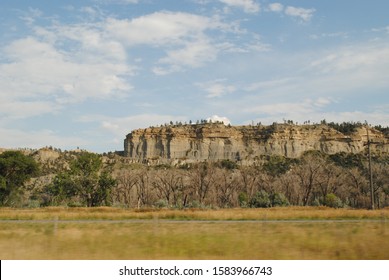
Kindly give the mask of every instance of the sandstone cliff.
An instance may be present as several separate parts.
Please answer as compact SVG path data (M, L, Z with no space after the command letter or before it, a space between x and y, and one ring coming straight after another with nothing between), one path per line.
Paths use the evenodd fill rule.
M197 125L190 125L157 127L135 130L128 134L124 142L125 155L137 162L164 162L181 160L187 162L192 162L208 160L213 161L226 159L251 163L266 155L278 155L293 158L300 157L305 151L315 150L330 154L342 152L351 153L360 153L366 149L367 137L367 131L366 127L360 127L350 134L344 134L326 125L301 125L279 124L268 126L226 126L222 124L199 124ZM369 129L370 140L374 142L372 148L374 152L389 153L389 137L374 129Z

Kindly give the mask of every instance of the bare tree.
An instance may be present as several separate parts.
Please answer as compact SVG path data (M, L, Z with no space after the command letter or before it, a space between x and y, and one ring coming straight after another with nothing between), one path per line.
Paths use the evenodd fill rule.
M308 205L310 201L312 194L318 186L318 182L322 173L323 167L326 163L322 157L313 154L309 154L304 156L300 164L296 165L292 169L293 174L297 176L300 187L300 189L302 196L302 202L304 206Z
M348 197L346 198L349 200L350 206L359 208L364 207L368 208L370 205L369 191L369 186L367 178L362 173L359 168L355 167L346 171L345 183L347 190Z
M237 198L238 190L240 189L240 185L237 174L227 170L222 169L217 172L217 177L216 190L218 206L221 207L232 207L237 206Z
M292 205L298 205L302 204L302 196L300 190L299 179L297 175L292 172L288 172L278 177L276 181L274 182L278 185L279 191L279 192L284 194L288 200Z
M239 173L242 187L241 190L246 194L249 201L252 199L256 191L256 187L258 179L258 172L256 168L252 167L243 167L239 169Z
M136 188L137 194L137 207L139 208L143 206L149 206L151 205L150 201L151 195L149 174L148 170L143 170L137 174Z
M386 198L386 193L383 191L388 188L389 182L388 174L389 168L387 164L383 163L372 162L372 166L373 182L373 191L375 203L378 209L382 207L382 202L387 199Z
M256 173L257 178L256 183L256 187L255 192L261 191L265 191L268 193L273 193L275 185L274 184L275 177L272 175L271 175L264 171L260 171Z
M192 190L193 199L197 201L201 204L204 204L206 200L215 181L215 168L210 164L203 163L198 165L190 171L190 186Z
M182 174L176 169L172 170L171 168L167 170L160 170L156 175L152 184L154 188L158 193L158 197L166 200L169 205L179 206L182 201L180 200L182 197L184 187Z
M118 186L115 188L114 193L115 200L126 205L130 208L132 201L132 196L135 195L135 185L136 185L139 178L137 174L132 170L125 169L120 171L118 175L116 175L116 178L118 182Z
M317 180L318 188L318 192L321 197L324 198L329 194L335 194L339 195L342 191L342 187L344 184L344 173L342 169L332 163L327 163L322 165L319 171L320 175Z

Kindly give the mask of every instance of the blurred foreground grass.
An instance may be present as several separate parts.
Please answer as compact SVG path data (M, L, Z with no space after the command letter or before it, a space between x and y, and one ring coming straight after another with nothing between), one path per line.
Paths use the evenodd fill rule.
M389 234L388 209L378 211L293 207L291 208L207 210L193 210L187 211L169 210L153 211L149 210L139 211L109 208L81 209L50 208L31 210L0 209L0 259L385 259L389 259ZM133 223L125 220L144 219ZM239 222L245 220L257 220L254 222ZM179 222L170 223L168 219Z
M43 224L27 222L17 224L13 223L2 223L0 231L0 259L185 259L389 259L389 224L384 222L300 222L277 223L267 222L245 223L233 222L229 223L209 222L160 223L157 220L151 223L43 223Z

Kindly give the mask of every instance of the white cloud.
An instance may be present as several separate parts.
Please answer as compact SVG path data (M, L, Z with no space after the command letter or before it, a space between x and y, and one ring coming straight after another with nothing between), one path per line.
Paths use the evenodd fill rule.
M193 2L200 5L205 5L211 2L213 0L190 0Z
M385 26L387 27L383 27L373 28L372 27L371 32L378 33L384 33L389 34L389 26Z
M225 124L226 125L227 125L231 124L230 120L226 117L221 117L217 115L214 115L208 118L207 119L208 122L212 121L213 122L221 122Z
M188 118L185 116L177 116L160 114L142 114L138 115L123 117L114 118L106 116L100 116L101 122L101 128L105 130L111 132L114 138L120 137L124 137L126 135L132 130L149 127L150 126L159 126L167 123L179 121L184 122ZM93 117L93 120L96 120L96 117Z
M188 117L181 115L157 114L142 114L120 117L114 117L106 115L92 114L90 115L85 115L77 118L77 121L81 123L90 123L89 126L96 125L96 127L93 132L93 136L89 136L92 138L98 136L100 140L99 143L93 143L93 145L109 145L111 150L120 149L122 148L124 137L133 130L146 128L152 126L157 127L161 125L168 124L172 121L174 123L187 121ZM100 150L102 148L98 147L96 148ZM106 149L100 151L108 151Z
M235 24L224 24L217 17L211 18L198 15L181 12L160 11L130 20L108 19L105 28L107 33L113 38L124 43L129 47L142 46L142 45L154 47L165 53L165 56L159 59L153 68L153 72L158 75L164 75L183 70L186 67L199 67L208 62L215 60L220 50L216 39L208 35L207 32L217 30L225 32L237 32Z
M236 91L236 87L232 85L226 85L225 83L226 79L216 79L218 80L211 81L204 83L197 83L196 85L208 93L207 96L209 98L221 97L227 94L232 93Z
M314 96L318 97L323 95L344 97L371 92L379 92L389 87L389 81L386 74L389 70L389 44L385 43L367 42L369 43L357 44L347 46L335 47L330 50L326 50L318 51L314 54L305 52L291 56L277 57L284 61L284 65L288 65L287 70L283 69L278 69L278 79L265 80L252 83L247 85L244 89L251 94L260 94L267 97L288 98L292 96ZM294 69L292 77L290 69ZM285 71L283 75L281 71Z
M313 16L313 15L316 10L314 9L309 9L301 8L290 6L288 6L285 10L285 14L289 16L296 17L300 18L303 22L307 22L310 21Z
M21 57L19 61L0 65L0 68L3 75L0 79L0 84L3 90L2 93L13 99L17 97L31 97L42 98L45 96L64 102L84 101L87 98L109 98L121 95L131 90L131 86L120 76L129 74L129 70L126 65L118 65L107 62L103 63L80 63L68 61L66 57L43 57L38 54L23 58ZM33 43L40 46L40 42L28 40L19 43L34 47ZM16 80L20 80L18 83L12 83Z
M305 9L305 8L289 6L285 7L283 4L279 3L271 3L267 5L266 11L271 12L282 14L300 19L303 22L309 22L313 16L313 15L316 10L314 9Z
M168 74L182 70L182 67L198 67L202 66L206 63L212 61L216 59L218 53L218 49L208 41L204 40L186 44L186 46L182 48L176 50L168 51L166 57L162 58L158 61L159 66L154 67L153 70L155 74L160 75Z
M99 11L95 8L88 6L86 7L81 8L81 11L87 14L92 17L96 17L99 13Z
M135 4L139 2L139 0L119 0L120 2L130 4Z
M313 60L307 68L306 71L314 74L310 80L304 85L304 89L308 91L315 91L321 93L341 94L345 96L364 92L365 94L379 92L389 87L389 81L386 74L389 70L389 45L385 44L373 44L358 45L338 48L329 52L322 53L320 58Z
M284 5L280 3L272 3L268 5L268 10L274 12L282 12L284 9Z
M307 99L288 102L272 102L248 108L249 112L256 112L263 117L256 118L255 122L261 122L265 124L270 124L274 122L283 122L283 120L292 120L301 124L307 121L319 123L321 120L325 119L328 121L334 121L336 122L364 120L363 117L367 116L367 113L358 112L334 112L328 111L328 107L336 101L326 97L320 97L316 99ZM383 115L379 116L378 113L373 119L378 120L378 119L382 120ZM246 123L250 123L248 120Z
M55 38L53 44L69 44L78 46L78 48L73 47L73 53L71 54L73 58L81 61L91 61L95 62L100 61L109 61L119 63L125 63L127 59L127 55L126 50L122 42L114 39L107 33L105 23L94 23L92 24L66 25L55 26L50 30L40 31L44 37Z
M228 42L221 43L216 45L218 51L226 53L242 53L259 52L263 52L270 51L271 49L271 45L269 44L263 43L260 38L254 38L254 39L243 44L236 44Z
M181 44L186 42L203 36L203 32L209 29L221 28L221 23L216 20L211 19L207 17L181 12L176 12L160 11L162 12L157 12L130 20L122 20L111 18L107 20L106 29L109 34L130 46L146 44L155 46Z
M280 116L284 117L284 116L296 114L300 115L304 115L306 116L313 112L316 106L316 101L309 99L303 100L305 101L277 103L265 104L257 106L253 106L246 110L252 112L259 112L260 114L264 114L275 117Z
M152 71L155 75L162 76L174 73L174 72L178 72L182 71L182 68L180 66L174 65L173 65L166 67L160 66L156 66L152 68Z
M93 1L99 3L104 4L108 4L106 5L113 4L120 4L124 5L131 4L138 4L140 0L95 0Z
M388 115L387 113L377 110L365 111L365 112L356 110L352 111L332 111L327 108L326 110L313 106L305 101L302 101L301 104L295 103L283 103L279 104L275 103L264 106L266 110L270 111L273 109L277 110L276 113L263 115L263 116L254 120L254 122L260 122L264 124L270 124L274 122L283 122L283 120L292 120L296 123L302 124L309 120L312 123L320 123L321 120L326 120L340 123L343 122L364 122L366 119L370 124L375 125L389 126ZM253 120L248 120L244 123L251 123ZM276 108L282 108L286 111L279 110Z
M13 41L3 48L3 59L0 63L0 89L1 87L0 98L4 103L12 105L1 111L10 117L20 118L59 111L61 104L72 102L81 102L89 98L97 99L116 98L125 96L133 88L128 82L127 78L133 74L131 67L127 64L125 52L120 43L104 39L102 31L97 28L81 25L68 26L64 25L58 25L46 28L38 27L32 29L36 32L30 36ZM64 49L61 45L71 45L71 49ZM21 110L15 110L12 104L20 106Z
M387 69L389 65L389 45L378 45L370 44L372 45L344 47L328 54L322 58L316 60L311 63L312 67L324 73L342 72L349 71L363 71L367 74L370 70L378 73L384 67ZM379 78L382 75L378 75Z
M340 37L346 39L349 37L349 36L347 32L336 32L332 33L328 33L314 34L310 35L310 39L311 38L315 40L323 38L335 38Z
M273 89L277 87L282 87L287 85L291 83L293 79L294 78L290 78L286 77L287 78L276 79L278 80L272 80L257 82L251 84L246 87L245 90L250 91L258 91L269 90Z
M0 126L1 144L1 148L27 148L38 149L47 146L51 146L60 148L65 149L74 149L77 147L85 147L92 144L80 137L75 137L59 135L53 131L44 129L42 130L27 131L23 130L5 128Z
M0 97L1 98L0 107L0 116L4 117L5 116L12 119L23 119L50 113L55 113L59 112L62 108L61 106L52 102L46 101L42 101L36 100L38 101L19 100L13 101L15 100L10 100L4 97Z
M63 24L54 20L51 25L43 26L36 25L32 20L30 28L33 32L28 36L11 42L2 49L3 59L0 63L0 85L2 89L0 96L6 103L17 104L27 109L18 113L11 107L1 112L11 117L29 116L57 112L68 102L83 102L88 99L123 98L133 89L128 79L135 74L136 68L129 64L127 53L133 48L143 46L156 48L159 56L152 61L154 74L162 75L202 66L209 62L216 60L219 53L224 52L225 34L240 32L237 23L223 23L218 16L208 17L181 12L161 11L135 18L131 20L110 18L84 21L76 24ZM93 16L100 13L98 9L91 7L83 7L82 11ZM257 45L245 46L246 50L264 48L256 41ZM224 33L219 39L207 33L215 31ZM30 12L35 16L41 16L40 10ZM249 8L247 2L244 7ZM37 110L33 112L34 105Z
M258 13L260 10L260 4L253 0L218 0L221 2L227 5L228 6L241 8L247 13Z
M43 16L43 12L41 10L33 8L30 7L27 12L26 11L22 17L21 15L21 19L25 21L28 25L32 25L35 21Z
M315 100L313 104L317 107L320 108L320 107L324 107L331 104L332 102L333 104L333 100L329 99L331 98L320 97L316 100Z
M289 70L282 75L282 68L278 73L278 79L273 79L252 83L243 88L247 92L236 105L237 109L232 112L236 115L255 114L262 116L255 121L270 123L284 119L291 119L301 123L309 119L318 122L323 119L331 121L362 121L367 120L372 123L377 124L387 125L389 118L387 107L380 109L372 106L375 102L388 103L388 99L385 92L389 85L387 74L389 70L389 44L376 41L337 47L330 50L317 51L315 54L309 53L294 54L294 57L280 57L288 67L288 69L295 69L292 77Z
M354 122L358 121L363 123L366 120L369 124L376 125L389 126L389 115L387 112L383 112L379 110L374 109L365 111L359 111L355 110L355 111L332 112L326 112L320 115L327 120L337 122L343 122L347 121Z

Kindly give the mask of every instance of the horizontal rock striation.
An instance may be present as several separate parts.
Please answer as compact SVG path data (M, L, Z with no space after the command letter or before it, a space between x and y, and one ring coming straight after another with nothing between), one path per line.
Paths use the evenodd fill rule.
M358 128L353 132L346 135L324 124L316 125L304 125L274 124L270 126L226 126L222 124L207 124L154 127L135 130L128 134L124 142L124 154L136 162L167 162L175 160L190 162L227 160L240 161L251 164L265 155L277 155L292 158L300 157L305 151L316 150L328 154L333 154L341 152L352 153L359 153L366 150L367 136L367 129L363 127ZM389 153L389 138L377 130L369 128L370 139L373 143L372 148L373 152Z

